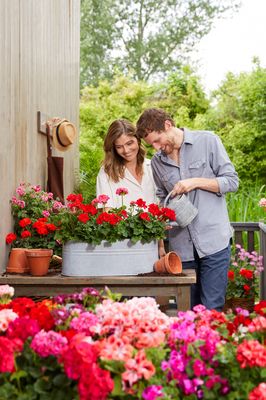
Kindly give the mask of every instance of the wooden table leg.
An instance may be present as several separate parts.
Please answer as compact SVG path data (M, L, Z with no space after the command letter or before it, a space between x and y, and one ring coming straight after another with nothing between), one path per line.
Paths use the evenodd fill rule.
M191 305L190 302L190 286L188 285L189 286L182 285L177 288L176 303L177 301L177 310L180 311L185 311L190 310Z

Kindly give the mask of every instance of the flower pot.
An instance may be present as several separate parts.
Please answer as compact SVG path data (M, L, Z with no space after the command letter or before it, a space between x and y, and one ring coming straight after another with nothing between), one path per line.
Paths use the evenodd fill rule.
M42 276L47 274L49 268L50 262L53 252L53 250L49 249L32 249L26 251L26 254L30 270L31 275L36 276Z
M129 239L112 243L104 241L99 245L94 245L81 242L75 242L71 241L65 244L63 248L63 254L62 275L69 276L112 276L135 275L152 272L154 263L158 256L158 245L157 241L143 244L140 242L133 244Z
M22 248L13 248L11 251L9 258L8 263L6 270L7 273L19 273L17 274L25 273L29 273L29 267L26 255L26 249Z
M254 298L231 298L226 300L225 309L228 310L229 308L233 310L234 311L237 309L235 308L240 308L248 310L249 312L253 312L254 310Z
M160 273L178 274L182 272L182 263L180 257L174 252L169 252L163 257L155 262L154 267L155 272Z

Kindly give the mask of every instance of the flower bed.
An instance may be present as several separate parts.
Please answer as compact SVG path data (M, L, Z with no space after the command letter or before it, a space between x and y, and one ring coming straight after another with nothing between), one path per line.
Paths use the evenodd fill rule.
M265 342L266 320L266 301L255 306L255 312L251 314L241 309L235 314L225 314L207 310L202 306L195 307L194 311L179 312L177 317L171 318L160 312L153 298L135 298L122 302L118 302L118 296L109 292L101 293L92 288L87 288L78 294L58 296L51 300L35 302L28 298L18 298L11 300L14 290L6 285L0 287L0 296L2 300L0 307L0 400L46 399L65 400L143 399L147 400L164 399L266 399L266 353Z
M247 299L254 300L258 296L259 280L259 276L263 269L263 257L259 255L256 251L249 253L237 243L234 249L233 248L233 253L230 267L229 268L228 274L227 299L231 299L235 298L240 299Z

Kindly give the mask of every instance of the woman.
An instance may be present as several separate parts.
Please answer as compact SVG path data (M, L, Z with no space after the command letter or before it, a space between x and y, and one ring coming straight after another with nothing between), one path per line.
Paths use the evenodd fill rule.
M104 145L105 157L101 168L97 177L97 197L101 194L106 194L110 198L105 207L114 208L118 208L122 206L121 197L116 194L117 189L123 187L128 190L128 194L123 197L123 204L128 207L131 201L141 198L148 204L157 202L156 193L156 188L154 183L150 164L150 160L145 158L145 150L141 143L140 139L136 137L135 128L129 121L122 119L114 121L110 126L104 141ZM158 250L160 258L165 254L163 240L160 240Z

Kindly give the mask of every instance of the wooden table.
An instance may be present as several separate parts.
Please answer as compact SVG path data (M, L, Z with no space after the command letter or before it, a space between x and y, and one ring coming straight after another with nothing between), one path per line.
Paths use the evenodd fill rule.
M190 286L196 282L195 270L186 269L182 274L175 276L166 276L162 275L154 276L114 276L110 277L106 276L98 277L67 277L54 273L50 273L46 276L38 277L27 275L15 275L7 274L0 277L0 285L7 284L15 288L15 297L24 296L54 296L60 294L77 292L86 287L93 287L97 289L102 289L106 286L114 292L120 293L124 296L175 296L177 301L178 310L187 311L190 307Z

